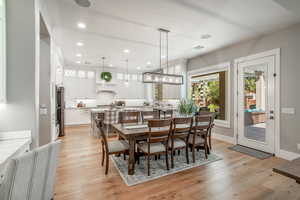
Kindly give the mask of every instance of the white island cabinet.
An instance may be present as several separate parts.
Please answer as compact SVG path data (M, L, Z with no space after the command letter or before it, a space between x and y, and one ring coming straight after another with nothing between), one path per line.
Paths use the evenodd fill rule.
M6 102L6 27L5 6L5 0L0 0L0 104Z
M91 122L91 113L90 108L66 108L65 111L65 125L79 125L90 124Z

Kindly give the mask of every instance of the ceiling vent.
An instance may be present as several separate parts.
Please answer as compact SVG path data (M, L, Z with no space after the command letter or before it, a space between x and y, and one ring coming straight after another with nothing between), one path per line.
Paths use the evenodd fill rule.
M193 48L197 50L202 49L205 47L203 46L199 45L194 47Z
M91 5L91 4L90 0L74 0L77 4L78 5L82 7L90 7Z

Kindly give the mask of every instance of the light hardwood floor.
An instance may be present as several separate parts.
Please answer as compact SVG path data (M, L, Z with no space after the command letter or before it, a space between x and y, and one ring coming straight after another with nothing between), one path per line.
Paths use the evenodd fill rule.
M223 160L168 176L153 181L130 187L126 186L112 163L110 163L109 175L105 176L104 169L100 165L100 146L99 141L89 135L89 127L85 126L77 127L67 128L66 135L63 139L62 150L60 156L60 162L57 173L57 179L55 189L55 200L117 200L122 199L135 200L150 199L148 200L186 199L216 200L249 199L273 199L281 200L300 199L300 185L289 179L272 172L273 167L286 161L276 158L272 158L264 160L260 160L226 149L231 145L220 141L213 140L213 151L223 157Z

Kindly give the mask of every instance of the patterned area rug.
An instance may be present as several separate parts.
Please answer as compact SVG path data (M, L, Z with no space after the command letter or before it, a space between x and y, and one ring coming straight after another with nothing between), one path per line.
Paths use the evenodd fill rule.
M123 156L118 157L114 156L111 156L112 160L124 181L128 186L132 186L159 178L165 176L193 168L211 163L222 159L221 157L215 154L211 153L206 160L203 151L196 152L196 161L194 164L192 161L192 154L193 153L189 152L190 165L186 163L185 151L183 150L180 155L176 154L174 157L174 168L167 171L166 166L165 158L163 155L159 160L154 160L154 157L151 157L150 164L150 171L151 175L147 177L147 170L145 161L145 157L140 157L140 165L136 164L135 169L135 175L128 175L128 161L123 159ZM169 163L171 167L171 160L169 154Z

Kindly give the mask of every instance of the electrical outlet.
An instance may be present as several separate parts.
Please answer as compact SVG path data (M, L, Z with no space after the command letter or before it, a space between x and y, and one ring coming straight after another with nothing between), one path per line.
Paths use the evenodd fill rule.
M300 144L297 144L297 149L300 150Z

